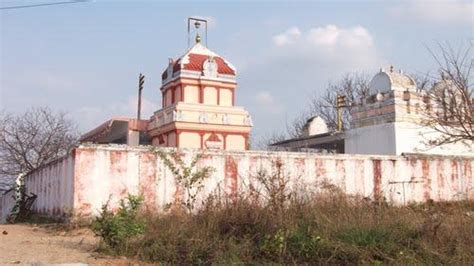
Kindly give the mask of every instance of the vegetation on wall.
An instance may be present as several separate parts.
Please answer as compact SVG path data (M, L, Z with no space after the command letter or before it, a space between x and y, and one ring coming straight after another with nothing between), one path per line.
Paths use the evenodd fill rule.
M200 193L203 188L203 182L212 175L215 170L213 167L208 166L196 168L196 164L202 159L202 154L198 154L194 156L189 164L186 164L178 151L167 151L157 148L152 148L151 150L158 155L165 165L172 173L179 187L183 189L185 193L184 197L179 197L178 202L181 207L185 208L188 212L192 212L195 207L198 194Z
M31 208L37 197L34 193L27 194L26 189L24 182L24 177L20 175L17 182L15 189L15 193L12 197L15 199L15 203L11 210L6 219L8 223L14 223L27 221L30 217L31 213Z

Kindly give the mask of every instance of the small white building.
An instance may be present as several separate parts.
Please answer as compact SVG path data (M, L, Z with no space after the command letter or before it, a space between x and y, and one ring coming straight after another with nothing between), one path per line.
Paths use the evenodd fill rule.
M427 107L428 98L425 92L418 91L415 80L401 71L395 71L391 66L388 71L382 70L373 77L370 83L371 95L353 106L351 110L351 128L345 132L345 153L354 154L399 155L403 153L420 153L450 155L474 155L472 140L439 146L429 145L430 141L441 135L433 129L422 125L423 108Z

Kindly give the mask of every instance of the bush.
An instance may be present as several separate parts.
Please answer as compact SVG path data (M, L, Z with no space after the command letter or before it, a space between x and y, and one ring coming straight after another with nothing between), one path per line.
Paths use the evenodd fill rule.
M145 221L140 216L139 211L143 201L143 197L139 196L128 195L126 200L121 199L119 208L117 212L114 212L109 209L109 202L103 205L99 216L95 220L92 225L92 229L96 235L98 235L106 246L112 250L118 252L118 253L124 250L131 239L141 234L145 231Z
M178 200L179 204L188 212L192 212L195 207L197 197L203 188L203 184L204 180L210 177L215 170L213 167L208 166L195 169L196 164L201 160L202 154L199 154L194 157L189 164L185 163L178 152L166 152L162 149L152 147L151 151L157 154L170 171L173 173L175 180L179 186L185 190L185 197Z

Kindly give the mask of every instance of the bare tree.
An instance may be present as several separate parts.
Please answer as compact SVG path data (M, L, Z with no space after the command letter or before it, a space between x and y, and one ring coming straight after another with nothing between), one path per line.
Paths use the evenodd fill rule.
M254 141L252 145L252 149L261 150L275 150L278 149L270 145L284 140L288 138L287 134L277 132L273 132L273 133L255 138L254 137Z
M273 134L275 137L275 135L280 137L285 136L287 137L285 138L297 138L302 136L304 132L305 127L309 119L314 116L314 115L311 109L305 111L300 114L290 122L287 122L286 127L286 134L282 133L283 134Z
M409 76L413 78L416 84L416 88L417 92L423 92L421 91L430 92L434 85L434 81L429 72L425 74L414 73L409 75Z
M13 176L34 170L53 160L57 159L66 154L76 142L77 138L76 126L71 120L67 118L65 113L53 113L49 108L33 108L22 114L16 115L4 113L0 115L0 175L9 176Z
M305 127L309 119L315 116L319 116L325 120L328 126L329 130L335 130L337 122L337 114L336 101L337 95L344 95L347 103L343 109L343 124L344 128L349 128L351 107L359 100L369 95L369 78L366 74L354 73L352 74L347 74L337 81L329 84L325 91L322 95L315 95L309 101L307 110L303 112L286 125L286 132L275 132L267 136L261 137L255 141L255 147L259 149L272 149L271 144L290 138L295 138L302 137L304 132Z
M310 101L308 111L300 115L287 126L287 132L290 137L298 137L302 135L304 127L309 118L316 116L319 116L325 120L328 126L329 130L336 130L337 124L337 116L336 99L339 94L345 97L345 106L342 113L343 127L345 128L349 128L350 120L350 112L352 107L357 101L368 96L370 92L369 87L369 78L366 74L354 73L352 74L347 74L337 81L330 83L325 91L322 95L315 95Z
M448 44L446 45L438 44L438 53L429 50L436 61L437 61L442 78L436 78L433 87L425 96L425 107L422 113L421 123L439 133L437 137L429 140L429 144L435 146L462 141L474 141L474 98L472 78L473 73L472 70L474 63L472 57L471 47L462 48L455 50Z

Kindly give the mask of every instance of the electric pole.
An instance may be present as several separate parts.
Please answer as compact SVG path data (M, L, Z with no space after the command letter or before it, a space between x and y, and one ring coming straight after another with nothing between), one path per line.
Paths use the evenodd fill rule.
M140 120L141 118L141 103L142 93L144 82L145 76L140 73L139 76L138 96L138 102L137 119Z
M346 107L345 100L345 96L343 95L337 95L336 100L337 119L336 124L337 122L337 126L336 130L339 131L343 131L343 110L342 108Z

